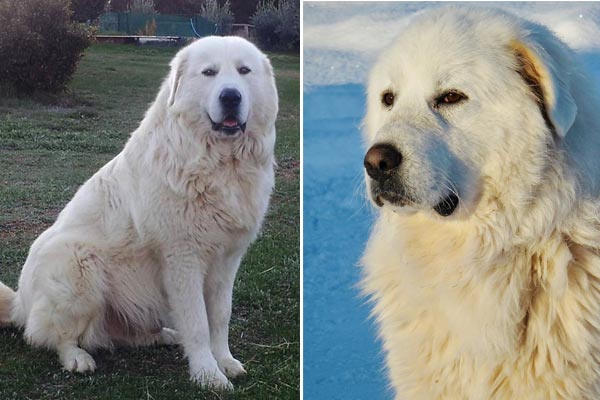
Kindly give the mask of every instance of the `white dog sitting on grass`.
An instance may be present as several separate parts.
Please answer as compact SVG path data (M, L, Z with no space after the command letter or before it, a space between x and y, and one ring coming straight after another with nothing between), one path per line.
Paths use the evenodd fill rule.
M183 346L192 378L200 384L222 389L233 387L228 379L244 373L244 367L230 353L228 339L233 283L240 261L248 246L256 237L266 211L274 181L275 122L278 108L278 99L271 66L266 56L245 39L209 37L199 40L180 51L172 61L170 73L144 119L121 152L83 185L52 226L33 243L21 275L17 293L0 283L0 321L9 322L25 328L25 336L32 344L56 350L66 370L81 372L93 371L96 363L88 351L121 343L137 345L158 342L177 342Z

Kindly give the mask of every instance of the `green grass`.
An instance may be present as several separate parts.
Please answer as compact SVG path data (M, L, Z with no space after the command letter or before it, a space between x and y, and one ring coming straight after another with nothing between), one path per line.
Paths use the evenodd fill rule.
M233 354L247 366L248 376L234 382L236 392L227 394L204 391L189 381L186 361L179 347L120 348L114 351L98 351L95 356L99 369L93 374L82 376L62 371L54 352L31 347L24 342L21 331L9 327L0 329L0 399L190 399L194 398L257 399L299 399L299 57L286 54L270 54L276 72L280 103L276 152L279 165L276 186L262 234L246 255L236 282L230 338ZM121 149L130 134L137 126L168 70L168 63L175 53L174 49L139 48L119 45L95 45L88 49L66 94L59 96L38 96L34 99L0 95L0 280L14 288L32 240L50 225L81 184Z

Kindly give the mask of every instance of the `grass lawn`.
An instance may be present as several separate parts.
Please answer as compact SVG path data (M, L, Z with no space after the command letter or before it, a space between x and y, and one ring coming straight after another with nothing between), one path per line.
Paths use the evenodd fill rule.
M186 361L179 347L120 348L113 351L100 351L94 354L98 368L94 374L80 376L63 371L54 352L26 345L21 332L14 328L0 328L0 399L249 399L299 399L300 350L299 307L299 57L285 54L270 54L276 73L280 99L276 153L279 165L276 186L262 234L246 255L236 282L230 337L232 353L246 365L248 376L234 382L235 392L226 394L203 391L189 381ZM31 242L50 225L81 184L122 149L129 135L137 126L168 70L168 62L175 53L174 49L139 48L121 45L94 45L88 49L66 94L60 97L31 99L0 96L0 280L15 288Z

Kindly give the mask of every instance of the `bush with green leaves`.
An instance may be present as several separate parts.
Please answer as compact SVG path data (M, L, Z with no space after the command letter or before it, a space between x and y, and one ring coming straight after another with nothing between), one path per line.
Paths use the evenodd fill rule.
M279 40L280 49L287 50L298 50L300 45L300 9L298 0L280 0L277 10L278 18L278 25L276 30Z
M90 44L90 32L83 26L71 21L70 0L0 0L0 84L14 88L20 92L30 93L37 90L55 92L62 90L73 75L84 49Z
M261 47L266 50L270 50L275 48L279 41L276 32L278 22L277 11L277 7L272 0L259 1L255 14L251 17L251 22L254 26L254 30L256 38Z
M212 23L216 26L216 33L220 35L225 35L231 33L234 17L231 12L229 0L226 0L222 6L221 6L217 0L205 0L200 9L200 15Z
M277 5L273 0L264 0L259 3L255 13L251 20L254 26L256 39L262 48L268 50L298 50L300 42L300 32L299 27L300 13L299 0L280 0Z

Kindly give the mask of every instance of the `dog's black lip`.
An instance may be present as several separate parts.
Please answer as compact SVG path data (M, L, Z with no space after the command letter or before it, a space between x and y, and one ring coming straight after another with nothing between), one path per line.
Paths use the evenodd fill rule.
M246 122L240 123L238 118L235 116L225 116L221 122L217 122L213 121L209 114L209 119L212 124L212 129L216 131L222 132L228 135L232 135L238 132L238 131L245 132L246 128ZM222 121L226 120L228 119L234 119L239 123L235 126L227 126L223 125Z
M455 193L451 193L444 198L436 205L433 208L438 214L444 217L450 216L456 209L459 203L459 198Z
M407 193L390 190L381 189L380 187L374 187L372 190L372 198L376 205L380 207L384 207L384 200L396 206L403 207L415 201L406 194Z
M403 207L412 204L419 203L409 195L403 191L387 190L377 186L374 186L371 190L371 196L373 200L378 207L384 207L384 200L395 206ZM456 193L450 193L437 204L433 208L435 212L444 217L450 216L455 211L458 206L460 201Z

